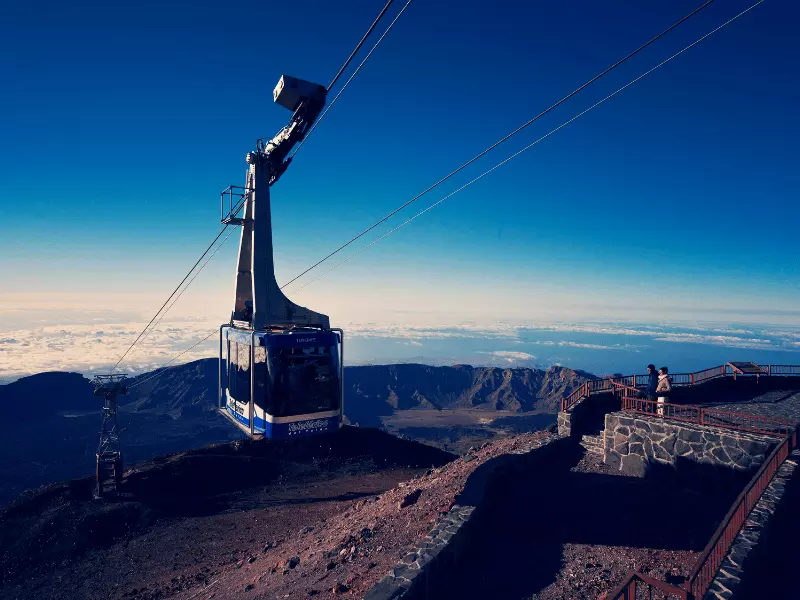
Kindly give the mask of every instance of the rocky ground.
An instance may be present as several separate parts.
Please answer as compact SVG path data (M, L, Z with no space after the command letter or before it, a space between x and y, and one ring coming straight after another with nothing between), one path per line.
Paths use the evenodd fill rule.
M280 598L332 597L339 596L359 598L408 552L408 548L425 536L441 513L448 510L474 470L491 458L507 453L526 449L542 437L553 437L548 433L533 433L499 440L474 449L461 458L439 468L429 470L381 494L353 500L335 517L311 521L293 536L270 548L255 553L246 560L226 567L201 590L189 590L178 596L183 599Z
M95 502L90 499L91 480L78 480L29 493L0 513L0 599L34 598L146 600L212 598L252 598L361 597L428 532L441 513L449 509L475 469L494 457L527 449L553 433L522 434L473 448L460 458L377 431L346 427L338 436L291 446L273 446L247 441L166 457L139 467L126 474L124 498L115 502ZM241 480L249 473L255 485L247 486Z
M320 436L278 444L245 441L164 457L126 473L123 499L111 502L92 501L90 478L31 491L0 512L0 598L104 599L109 598L151 600L192 595L223 577L282 560L285 552L296 553L304 543L313 543L307 534L347 519L356 506L431 468L442 467L455 456L412 442L404 441L375 430L345 428L334 436Z

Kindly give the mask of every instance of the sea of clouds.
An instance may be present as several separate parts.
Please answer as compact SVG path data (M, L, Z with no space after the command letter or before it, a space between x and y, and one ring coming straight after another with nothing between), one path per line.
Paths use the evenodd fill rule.
M374 364L392 362L420 362L434 364L468 363L476 365L544 367L561 364L600 373L638 371L648 362L670 363L682 370L696 369L731 360L753 360L764 363L800 364L800 327L766 325L711 323L687 323L637 324L617 322L468 322L440 327L371 322L343 324L346 334L346 364ZM91 322L68 322L61 325L26 323L27 327L15 329L7 323L0 334L0 383L7 383L23 376L45 371L75 371L89 375L110 370L145 327L146 322L101 322L102 318L94 317ZM134 374L150 371L162 366L218 356L218 324L202 319L163 322L145 334L120 364L119 371ZM209 334L209 339L186 351ZM169 362L185 351L174 363Z

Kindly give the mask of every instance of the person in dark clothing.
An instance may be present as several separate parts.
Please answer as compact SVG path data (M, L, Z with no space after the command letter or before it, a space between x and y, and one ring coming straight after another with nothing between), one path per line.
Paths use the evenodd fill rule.
M644 399L655 402L656 400L656 391L658 384L658 376L659 374L653 364L649 364L647 367L648 375L648 383L645 389L639 392L638 396L640 399Z
M659 374L653 364L649 364L647 368L648 372L648 384L646 390L646 395L648 400L652 401L656 401L656 391L658 384L659 378Z

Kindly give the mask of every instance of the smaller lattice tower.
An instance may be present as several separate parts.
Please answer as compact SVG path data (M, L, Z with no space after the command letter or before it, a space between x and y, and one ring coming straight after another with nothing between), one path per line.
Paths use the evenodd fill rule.
M94 395L104 397L102 428L100 432L100 439L96 457L96 479L95 498L115 496L119 493L123 469L123 465L117 416L117 395L127 394L127 381L125 375L99 375L94 378L93 382L95 386Z

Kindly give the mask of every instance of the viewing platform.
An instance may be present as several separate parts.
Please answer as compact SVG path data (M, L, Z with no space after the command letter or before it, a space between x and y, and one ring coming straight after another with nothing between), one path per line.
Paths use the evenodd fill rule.
M635 600L638 590L657 591L657 597L696 598L733 598L742 579L744 562L769 521L800 458L798 450L798 422L800 418L800 365L760 365L749 362L731 362L704 371L671 375L672 391L664 404L642 398L648 375L623 376L588 381L563 399L558 419L559 435L574 439L599 457L605 465L628 475L640 477L658 476L680 484L701 485L704 477L726 478L741 491L695 563L694 568L679 586L633 571L606 598Z

